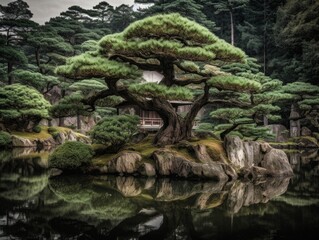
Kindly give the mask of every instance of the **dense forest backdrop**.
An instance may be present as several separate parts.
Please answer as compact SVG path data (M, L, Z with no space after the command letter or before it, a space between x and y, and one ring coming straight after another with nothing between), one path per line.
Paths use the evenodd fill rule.
M262 72L273 79L279 79L285 83L303 82L318 85L319 71L319 1L315 0L216 0L212 1L196 0L155 0L151 1L143 0L135 1L140 7L124 5L114 7L103 1L91 9L84 9L79 6L71 6L59 15L51 19L42 26L32 20L33 15L27 3L22 0L17 0L5 5L0 5L0 82L1 86L19 83L34 87L40 92L53 104L60 103L50 112L55 117L59 117L63 126L63 117L90 114L83 111L83 107L78 104L81 97L77 93L92 89L100 90L105 86L99 81L83 81L75 83L66 78L60 77L55 74L55 67L65 63L67 57L75 56L88 50L94 50L96 41L108 34L120 32L132 22L155 14L176 12L205 26L219 37L242 49L251 57L256 58ZM283 107L282 115L286 116L290 110L290 104ZM308 85L302 85L304 92L309 93ZM281 121L287 126L289 119L284 117Z

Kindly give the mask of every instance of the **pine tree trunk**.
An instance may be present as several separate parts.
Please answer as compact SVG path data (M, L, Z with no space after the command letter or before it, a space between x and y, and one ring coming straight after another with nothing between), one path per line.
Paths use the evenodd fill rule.
M235 130L240 124L233 124L232 126L221 133L220 132L220 137L223 142L225 138L230 132L231 132Z
M263 118L263 122L264 126L268 126L269 125L269 121L267 117L267 116L264 115Z
M266 30L266 0L264 0L264 24L263 41L263 66L264 64L263 68L263 71L266 76L267 65L266 67L267 57L267 52L266 43L267 39Z
M35 53L36 63L41 74L42 72L43 74L40 64L40 52L38 47L35 51Z
M204 94L196 100L195 100L190 109L186 115L184 119L183 119L178 115L176 110L168 101L164 100L157 100L159 99L154 100L154 104L155 110L161 117L164 123L162 127L156 135L154 140L154 144L159 145L165 145L174 144L184 140L190 139L192 136L192 132L194 121L198 113L207 102L209 97L209 88L206 83L204 90Z
M234 40L235 36L234 38L235 33L234 28L234 24L233 13L231 9L230 11L230 19L231 35L231 45L233 45L234 47L235 43L235 38Z
M157 133L154 139L154 144L156 145L163 146L177 143L182 140L185 139L185 136L182 130L183 130L183 124L180 119L177 115L177 117L173 117L164 122L164 124L161 128Z
M183 128L183 122L181 118L177 113L174 108L167 100L161 99L154 99L153 103L154 105L154 110L159 114L163 121L163 125L159 131L157 133L154 139L154 144L157 145L163 146L177 143L185 138Z
M59 120L59 121L58 125L62 127L64 126L64 117L60 117Z
M80 130L81 130L81 117L78 113L77 115L77 129Z
M13 64L9 62L8 61L7 67L7 71L8 85L14 84L13 83L13 75L12 77L11 73L13 69Z

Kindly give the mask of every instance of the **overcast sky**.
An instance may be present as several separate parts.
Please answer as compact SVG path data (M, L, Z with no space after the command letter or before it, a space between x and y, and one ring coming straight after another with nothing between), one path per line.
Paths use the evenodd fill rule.
M78 5L82 7L87 9L91 8L96 5L101 1L105 1L109 3L114 6L118 6L124 4L133 5L134 0L23 0L28 3L33 14L33 20L42 24L47 21L52 17L59 16L60 12L64 11L69 7L74 5ZM10 2L12 2L15 0L0 0L1 5L5 5Z

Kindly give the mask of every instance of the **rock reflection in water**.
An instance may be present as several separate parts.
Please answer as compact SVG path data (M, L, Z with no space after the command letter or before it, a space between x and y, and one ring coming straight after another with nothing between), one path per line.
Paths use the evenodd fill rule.
M319 204L318 161L313 159L307 160L304 156L297 158L297 168L293 179L269 179L259 182L237 182L191 181L163 178L106 177L68 176L49 179L40 164L32 158L18 162L12 162L10 153L2 153L0 184L0 239L7 239L110 239L266 239L299 237L303 239L311 239L319 222ZM32 165L33 171L28 170Z
M111 239L125 239L129 237L141 239L169 239L173 236L181 235L181 239L191 234L190 230L195 231L194 226L200 220L195 212L199 211L200 215L206 210L208 215L212 210L219 209L218 218L224 219L239 212L241 208L254 204L267 202L273 197L283 193L287 188L290 179L279 181L270 180L256 185L249 183L244 183L237 181L232 183L214 182L194 182L183 180L133 178L135 177L101 177L89 179L84 177L62 177L50 179L46 189L47 179L46 175L27 177L23 180L19 180L20 184L26 182L26 188L31 191L26 194L23 188L12 185L16 180L14 175L3 175L7 180L3 182L7 186L11 186L0 194L1 201L10 200L10 207L1 208L1 215L8 221L0 227L7 234L11 234L17 237L27 236L31 238L36 237L70 237L77 238L85 236L96 239L106 238ZM41 196L42 201L34 200L36 195ZM41 225L33 226L41 220ZM15 219L19 212L20 217ZM22 196L16 195L18 191Z

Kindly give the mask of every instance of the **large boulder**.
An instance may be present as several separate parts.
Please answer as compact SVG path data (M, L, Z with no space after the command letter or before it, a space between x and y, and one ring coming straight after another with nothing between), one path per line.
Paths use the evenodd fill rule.
M226 181L230 179L236 179L237 175L234 169L224 163L218 162L200 163L194 162L190 160L179 154L179 153L169 149L159 149L153 153L153 157L155 161L156 165L156 170L158 171L159 175L168 176L174 175L179 177L183 177L187 178L192 177L206 178L213 179L219 181Z
M293 172L292 168L289 162L286 154L281 150L272 148L269 144L264 142L248 141L242 141L239 137L235 136L227 136L224 143L226 152L231 165L238 169L244 177L257 178L271 176L291 176Z
M35 140L31 140L26 138L19 137L14 135L12 137L12 146L15 147L37 147L37 142Z
M55 138L57 144L62 144L66 142L67 141L78 141L84 143L89 144L90 142L89 138L83 135L78 134L71 130L67 131L63 131L59 132Z
M224 147L226 151L228 158L233 166L240 169L241 168L245 167L246 163L246 154L245 156L243 141L238 137L232 137L226 136L226 138L224 142Z
M301 132L301 136L312 136L312 132L309 128L305 127L302 127Z
M123 152L122 152L116 157L107 163L107 172L110 173L128 174L137 173L139 168L142 164L142 158L140 154L136 152L127 151Z
M261 167L262 167L268 170L268 174L272 176L289 176L293 175L293 171L291 166L288 160L288 158L285 152L281 150L277 149L271 149L271 150L267 152L264 156L263 160L261 162Z

